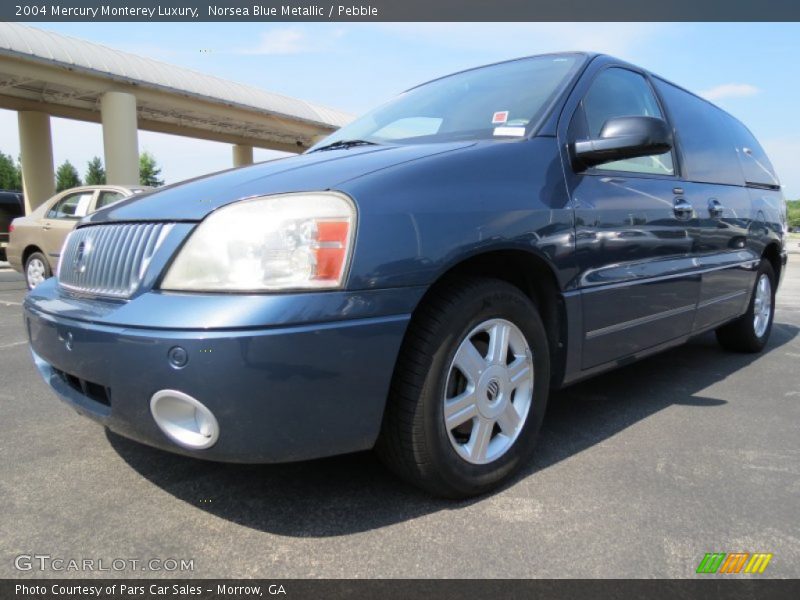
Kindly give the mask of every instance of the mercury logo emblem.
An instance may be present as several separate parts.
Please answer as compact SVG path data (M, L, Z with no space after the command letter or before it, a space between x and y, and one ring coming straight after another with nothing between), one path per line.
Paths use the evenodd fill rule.
M91 248L91 244L87 241L81 241L78 245L73 265L74 272L80 274L85 272L86 268L86 260Z
M490 402L492 402L496 400L500 393L500 386L498 380L492 379L489 383L487 387L487 397Z

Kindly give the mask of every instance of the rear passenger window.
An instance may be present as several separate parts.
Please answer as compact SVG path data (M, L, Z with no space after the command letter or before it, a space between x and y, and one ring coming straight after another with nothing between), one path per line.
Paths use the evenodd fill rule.
M735 147L733 134L727 121L727 115L714 105L666 82L656 79L656 86L665 104L674 125L676 137L684 158L684 175L687 180L699 182L723 184L743 185L744 180Z
M586 124L587 133L590 138L597 138L605 122L613 117L632 116L646 116L664 118L652 89L644 77L635 72L620 68L610 68L601 72L592 83L582 102L582 109ZM671 151L661 155L640 157L603 164L597 169L666 175L672 175L674 171Z
M750 131L741 123L732 117L727 117L734 135L734 140L746 182L754 185L779 186L780 184L774 169L766 153Z
M87 215L94 192L78 192L80 193L69 194L57 202L48 212L46 218L55 219L77 219Z

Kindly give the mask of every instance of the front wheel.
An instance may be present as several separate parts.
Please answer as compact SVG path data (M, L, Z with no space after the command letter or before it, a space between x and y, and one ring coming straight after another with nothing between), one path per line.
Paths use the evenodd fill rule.
M431 292L412 320L398 361L377 450L386 464L403 478L437 495L449 497L466 497L482 493L500 484L530 458L546 407L550 375L548 340L536 307L519 289L503 281L488 279L467 279L448 282Z
M48 278L53 276L48 262L44 255L40 252L33 252L27 259L25 263L25 271L26 283L29 290L34 288Z
M775 304L775 274L771 264L768 260L762 259L757 273L755 285L747 312L740 318L717 329L716 334L718 341L724 348L735 351L753 353L761 351L768 341L774 316Z

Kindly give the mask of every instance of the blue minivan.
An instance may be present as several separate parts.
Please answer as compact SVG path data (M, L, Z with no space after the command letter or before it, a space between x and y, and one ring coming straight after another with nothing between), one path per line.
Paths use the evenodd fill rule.
M79 412L128 437L163 449L214 461L251 462L295 461L375 448L394 472L433 493L454 498L478 494L497 486L532 456L550 391L676 345L712 329L726 349L758 353L770 337L776 289L785 266L786 207L777 177L763 149L745 126L707 101L647 71L608 56L568 53L530 57L468 70L415 87L331 135L301 155L216 174L130 198L85 218L65 243L57 277L36 287L24 300L25 321L36 366L54 391Z

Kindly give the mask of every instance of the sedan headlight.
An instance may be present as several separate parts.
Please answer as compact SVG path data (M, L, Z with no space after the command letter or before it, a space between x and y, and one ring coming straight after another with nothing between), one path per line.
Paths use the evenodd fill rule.
M202 291L256 291L339 288L343 283L352 249L357 212L349 197L336 192L312 192L266 196L240 201L214 211L195 229L174 260L160 287L167 290Z

